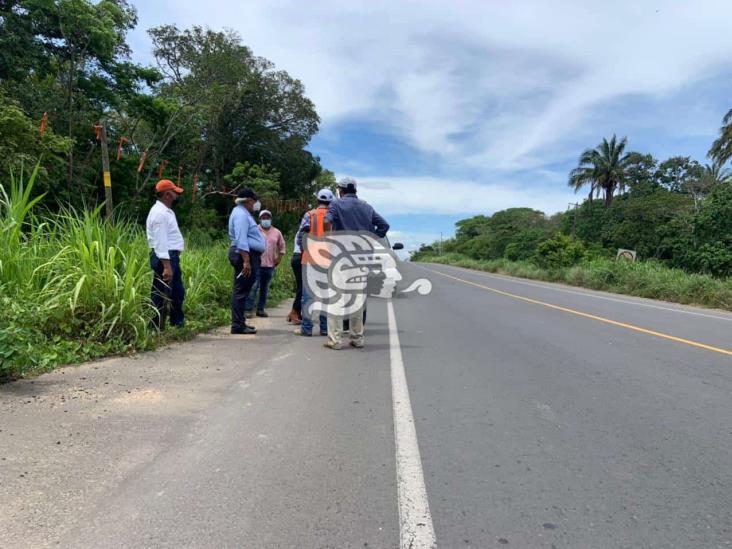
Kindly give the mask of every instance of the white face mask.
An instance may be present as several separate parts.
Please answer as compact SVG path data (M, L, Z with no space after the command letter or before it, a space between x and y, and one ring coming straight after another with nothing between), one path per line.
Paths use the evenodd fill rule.
M262 220L261 221L261 225L264 229L268 229L270 228L272 224L272 220L268 219L264 219Z
M261 208L261 203L258 199L253 205L253 211L258 212Z

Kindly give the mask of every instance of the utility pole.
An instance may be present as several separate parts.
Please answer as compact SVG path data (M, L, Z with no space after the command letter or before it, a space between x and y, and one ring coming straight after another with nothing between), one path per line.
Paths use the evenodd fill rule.
M568 207L574 207L574 212L572 230L572 239L576 238L576 233L577 215L578 211L577 209L579 205L578 203L570 203L569 202Z
M443 254L443 234L444 233L440 232L440 248L439 255L442 256Z
M106 216L107 220L112 220L113 210L113 206L112 189L108 150L106 131L104 123L101 123L101 130L100 135L103 170L103 177L105 192Z

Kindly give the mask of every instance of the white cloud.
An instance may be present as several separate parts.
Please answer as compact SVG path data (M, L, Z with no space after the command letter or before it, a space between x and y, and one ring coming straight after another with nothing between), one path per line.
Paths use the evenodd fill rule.
M205 4L167 0L169 10L151 2L139 5L143 26L175 20L180 25L204 24L215 28L228 27L239 31L247 45L303 81L322 118L324 132L342 121L365 118L422 152L431 154L452 172L479 174L478 182L459 179L454 181L407 178L371 178L363 182L387 181L400 188L369 190L384 207L417 212L484 212L524 204L547 211L564 210L569 193L560 176L550 194L530 183L514 182L513 170L538 170L576 159L578 134L585 146L594 144L605 131L626 134L636 121L628 117L606 120L601 130L589 124L599 105L633 95L661 100L732 65L732 35L728 28L732 13L730 0L587 2L583 0L461 1L320 0L304 3L298 0L255 1L209 0ZM685 133L680 124L695 122L679 117L663 124L677 124L676 135ZM335 169L374 173L345 164ZM711 140L719 120L707 129ZM692 130L697 136L705 132L697 124ZM669 119L668 113L658 113L659 118Z
M541 210L548 214L566 210L568 203L576 201L576 197L571 190L563 186L558 186L553 190L534 188L508 183L491 183L481 184L465 180L447 180L442 178L422 177L386 177L358 178L359 197L373 205L376 210L386 216L397 214L430 214L453 215L488 214L511 207L522 206Z
M507 169L543 164L542 150L578 128L590 109L600 102L630 94L664 95L700 78L732 58L732 35L727 28L732 12L732 2L720 0L638 2L631 0L600 4L578 0L505 2L501 1L445 2L438 0L410 2L324 0L305 4L295 0L243 3L226 0L209 0L206 4L184 3L175 7L179 18L238 29L248 45L304 81L326 124L359 114L388 123L407 141L422 151L436 153L451 161L465 161Z

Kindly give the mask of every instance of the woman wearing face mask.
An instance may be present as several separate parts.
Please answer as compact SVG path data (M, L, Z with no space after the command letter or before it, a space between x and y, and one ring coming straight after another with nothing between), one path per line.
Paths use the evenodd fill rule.
M260 223L259 228L265 239L266 247L261 259L259 274L253 285L246 303L246 315L251 317L258 290L259 298L257 303L256 316L261 317L268 317L265 309L269 288L275 269L280 263L286 252L286 245L282 233L272 225L272 213L268 210L262 210L259 214Z

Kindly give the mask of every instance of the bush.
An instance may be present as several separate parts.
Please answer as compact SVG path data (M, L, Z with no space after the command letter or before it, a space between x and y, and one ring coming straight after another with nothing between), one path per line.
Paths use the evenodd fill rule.
M515 261L528 260L533 257L539 244L546 239L546 235L545 231L538 229L528 229L518 233L506 247L503 256L510 261Z
M585 249L583 244L561 233L557 233L553 238L541 242L537 247L533 260L540 267L547 269L556 269L568 267L576 264L585 257Z

